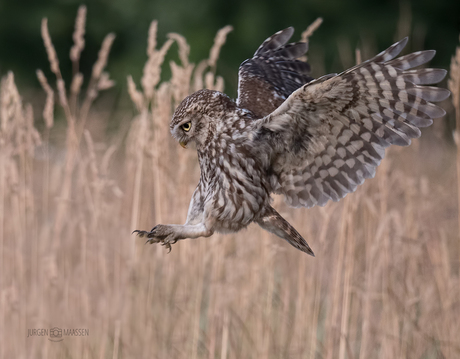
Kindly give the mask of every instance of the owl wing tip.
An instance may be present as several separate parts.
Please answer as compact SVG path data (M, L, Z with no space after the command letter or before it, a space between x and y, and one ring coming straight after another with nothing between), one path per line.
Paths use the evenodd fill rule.
M347 193L353 192L365 179L374 177L376 169L384 155L384 148L392 144L402 146L409 146L412 138L421 136L420 128L430 126L435 119L445 116L446 112L443 108L432 103L446 100L450 95L450 91L442 88L418 85L438 83L446 76L447 71L443 69L417 68L432 59L437 54L435 50L418 51L397 57L408 41L406 37L371 59L346 71L327 81L329 76L312 81L290 95L280 107L264 119L263 126L276 132L281 129L281 144L287 153L301 141L302 147L309 149L302 156L302 160L289 161L289 156L280 155L276 170L280 178L279 189L286 196L288 204L308 207L324 205L328 201L343 197ZM330 126L320 127L325 120ZM319 98L328 98L320 103Z

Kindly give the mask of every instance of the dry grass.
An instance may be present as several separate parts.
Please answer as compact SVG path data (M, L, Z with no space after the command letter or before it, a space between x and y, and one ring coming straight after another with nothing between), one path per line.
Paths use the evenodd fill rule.
M169 256L162 246L148 246L130 234L133 229L184 221L188 203L199 176L196 154L182 149L169 137L169 121L173 107L186 95L200 87L223 89L223 80L215 75L215 63L229 27L218 34L209 58L196 66L188 62L188 45L182 36L173 33L158 51L155 21L149 30L148 57L139 92L132 78L128 78L130 95L139 113L132 121L124 146L117 136L94 142L90 127L100 116L91 106L98 93L112 84L103 71L114 36L108 34L87 85L78 70L86 10L79 10L72 56L74 73L68 96L45 20L41 28L57 83L54 91L42 73L37 74L48 96L44 105L45 132L40 135L34 127L31 106L23 104L10 73L1 81L0 104L0 358L420 358L455 358L460 356L460 303L458 207L454 150L427 131L423 139L405 150L391 149L375 177L341 202L309 210L290 210L276 197L276 206L305 236L317 255L313 259L253 225L245 232L177 243ZM66 146L55 151L47 142L54 130L53 93L57 93L67 121ZM27 337L29 328L88 328L88 337L66 337L58 344L45 337ZM180 64L172 63L172 80L160 83L160 66L173 40L179 44Z

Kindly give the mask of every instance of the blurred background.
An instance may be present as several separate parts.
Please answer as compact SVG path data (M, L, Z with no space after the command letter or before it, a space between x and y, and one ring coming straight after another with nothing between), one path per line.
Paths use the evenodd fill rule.
M114 32L117 37L114 43L107 69L117 84L115 91L119 91L126 86L126 76L131 73L135 79L140 77L146 57L145 48L148 26L153 19L158 20L158 41L161 45L166 39L166 33L175 32L184 35L191 46L190 61L196 63L207 56L217 30L227 25L234 26L218 63L218 73L224 77L228 94L232 97L236 96L237 70L240 63L252 55L263 40L278 30L291 26L297 29L292 40L298 40L302 31L319 16L325 20L310 43L310 55L321 65L312 67L313 74L318 77L326 72L337 72L344 69L342 58L356 47L365 48L373 53L363 55L371 56L405 36L411 36L408 50L436 49L437 54L431 64L437 67L448 68L453 48L457 45L460 26L460 2L453 0L422 1L310 0L303 1L283 0L256 1L246 0L229 1L189 0L152 1L148 0L116 0L110 1L94 0L87 3L88 13L86 32L86 44L81 63L82 73L89 72L94 61L102 39L109 32ZM77 0L24 0L20 2L3 1L0 5L0 72L13 71L20 86L40 87L33 74L37 68L48 69L46 55L40 35L40 22L43 17L49 18L50 32L62 64L64 78L70 74L71 67L68 52L71 46L75 14L81 2ZM163 76L168 79L168 65Z
M460 254L459 223L460 153L455 143L455 122L460 123L460 0L415 1L321 0L216 1L204 0L92 0L85 5L74 0L50 1L0 1L0 358L230 358L386 359L391 358L443 359L460 357ZM195 151L182 149L169 135L169 123L174 109L185 96L203 87L223 91L236 98L238 66L270 35L291 25L296 28L293 41L320 16L324 23L310 36L308 57L314 77L347 69L360 60L368 59L403 37L411 36L404 53L432 48L438 53L429 66L450 70L440 86L451 88L453 96L439 104L447 112L407 148L390 147L375 176L341 201L310 209L291 209L276 195L273 206L305 237L317 256L310 257L255 225L239 233L182 241L174 245L170 254L161 245L144 245L144 240L131 234L134 229L149 229L159 223L183 223L200 174ZM50 328L62 329L62 338L51 337ZM225 36L225 25L235 28Z

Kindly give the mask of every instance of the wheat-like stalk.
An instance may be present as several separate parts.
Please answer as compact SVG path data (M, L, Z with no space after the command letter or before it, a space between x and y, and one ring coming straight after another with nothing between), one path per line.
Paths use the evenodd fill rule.
M214 39L214 42L209 54L209 58L200 62L195 68L193 76L193 90L197 91L205 87L212 90L223 91L224 87L223 77L217 76L216 78L216 65L222 46L225 44L228 33L234 29L228 25L218 31ZM209 71L204 74L205 70L209 68Z
M223 45L225 44L228 33L232 32L233 31L233 27L229 25L228 25L218 31L214 39L214 43L212 47L211 48L208 61L208 65L215 71L216 64L219 57L220 51Z
M56 86L60 105L64 110L68 125L67 132L65 169L61 185L60 195L53 232L53 248L58 248L59 241L69 210L69 202L72 198L73 173L75 168L80 145L80 140L85 128L86 121L92 104L100 90L109 88L113 84L103 72L106 65L111 47L115 38L114 34L108 34L104 40L93 68L92 75L86 91L86 97L81 107L77 106L78 100L83 82L83 75L77 71L81 52L84 47L84 37L86 17L86 9L84 6L79 8L73 36L74 44L69 54L73 64L74 72L70 90L70 100L66 90L66 86L59 67L59 61L49 32L47 18L43 19L41 29L42 36L52 71L56 77ZM53 122L54 93L42 71L38 69L37 76L47 95L47 99L43 113L46 124L50 128Z
M148 42L147 51L148 59L144 67L141 82L145 98L148 102L152 101L156 87L160 80L161 66L168 51L173 42L173 39L168 39L159 50L156 50L157 40L156 41L157 31L157 21L153 21L150 26L148 34Z
M49 128L53 127L54 121L54 92L51 87L48 83L45 76L41 70L37 70L37 77L42 87L46 93L46 99L44 108L43 113L43 117L45 121L46 127Z
M49 33L48 26L48 18L43 18L41 25L41 32L50 65L51 70L59 79L61 76L59 66L59 61L53 44Z
M74 75L78 72L78 68L80 57L85 45L84 34L85 36L86 19L86 15L87 11L86 6L83 5L79 7L75 24L75 29L73 35L74 44L70 51L70 58L73 64L74 68Z
M109 33L104 39L98 54L98 57L96 61L93 66L92 73L88 87L86 91L86 96L81 108L79 116L80 120L79 136L81 136L82 132L84 129L89 111L91 106L98 95L99 91L99 83L105 67L106 67L110 51L113 43L115 39L115 34ZM110 86L105 86L104 89L110 88ZM111 85L115 84L112 81Z
M301 37L301 42L309 43L309 39L313 34L320 26L324 20L320 17L313 22L313 23L308 26L306 30L302 32ZM309 60L307 59L309 58L305 55L300 58L300 60L305 61Z
M323 20L321 17L318 17L313 23L308 26L306 30L302 32L301 37L301 41L304 42L308 43L309 41L309 39L313 34L319 27L322 24Z

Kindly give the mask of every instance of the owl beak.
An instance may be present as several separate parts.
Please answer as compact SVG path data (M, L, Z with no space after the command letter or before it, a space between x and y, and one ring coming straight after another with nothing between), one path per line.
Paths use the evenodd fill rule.
M184 148L186 148L187 142L183 141L180 141L180 145Z

